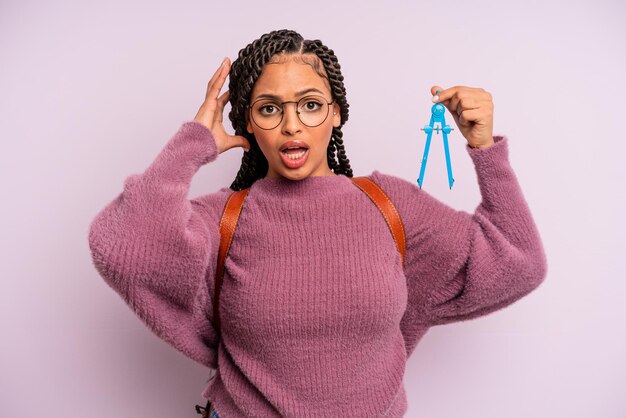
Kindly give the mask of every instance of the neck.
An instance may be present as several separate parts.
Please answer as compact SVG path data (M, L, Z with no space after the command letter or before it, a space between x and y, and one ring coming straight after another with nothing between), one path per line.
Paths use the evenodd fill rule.
M352 191L357 190L351 179L343 174L338 175L333 173L332 175L309 176L299 180L292 180L285 177L266 177L256 180L252 186L251 191L274 198L283 199L293 199L312 200L328 196L337 196Z

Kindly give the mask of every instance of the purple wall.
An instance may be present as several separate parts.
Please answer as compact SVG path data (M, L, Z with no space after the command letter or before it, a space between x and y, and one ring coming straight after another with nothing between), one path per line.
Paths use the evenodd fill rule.
M205 93L206 83L225 55L234 60L240 48L272 29L292 28L309 38L319 38L335 51L343 68L351 116L343 130L347 152L356 175L378 169L416 182L426 135L419 129L429 122L431 85L482 87L494 95L494 132L509 136L511 160L541 232L549 259L549 277L539 290L507 309L479 320L431 329L408 362L405 379L409 402L407 417L444 418L623 417L625 412L626 360L625 201L624 132L626 8L622 1L414 2L307 2L274 2L34 1L3 0L0 6L0 96L2 207L2 249L0 307L0 417L26 417L44 409L46 417L191 417L209 372L152 335L103 281L92 266L87 241L88 224L98 211L121 191L125 177L143 171L183 121L193 119ZM451 156L456 181L452 190L448 190L441 136L433 138L424 188L457 209L473 211L479 201L478 184L459 130L451 132ZM242 149L228 151L193 179L191 198L230 184L238 170Z

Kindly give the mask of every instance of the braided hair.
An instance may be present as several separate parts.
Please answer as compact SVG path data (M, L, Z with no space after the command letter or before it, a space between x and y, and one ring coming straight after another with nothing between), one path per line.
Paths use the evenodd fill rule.
M268 162L256 141L255 136L247 131L246 106L249 102L254 85L266 63L270 62L275 55L291 55L298 56L308 64L322 77L329 81L332 97L340 107L341 125L333 128L327 151L328 167L336 174L343 174L349 177L354 177L345 150L341 128L348 119L348 104L340 66L333 50L327 47L319 40L306 40L298 33L292 30L282 29L266 33L240 50L237 59L232 63L229 75L230 79L229 84L231 110L228 115L236 134L243 136L250 142L250 150L244 153L239 171L230 187L234 192L250 187L256 180L265 176L268 170ZM313 60L306 60L307 54L314 54Z

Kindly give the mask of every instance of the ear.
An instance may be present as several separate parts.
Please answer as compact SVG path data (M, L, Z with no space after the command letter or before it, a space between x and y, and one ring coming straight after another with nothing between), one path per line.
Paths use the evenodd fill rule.
M341 109L339 105L335 102L333 105L333 107L332 111L334 112L333 117L333 127L338 128L341 124Z
M254 133L251 120L250 120L248 112L245 112L245 116L247 125L247 129L246 127L248 133L252 134Z

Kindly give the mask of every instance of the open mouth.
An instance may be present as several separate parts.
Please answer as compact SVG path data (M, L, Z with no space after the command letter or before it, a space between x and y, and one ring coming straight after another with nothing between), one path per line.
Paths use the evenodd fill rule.
M281 158L286 166L290 168L297 168L302 166L306 161L308 157L309 153L309 149L304 147L294 147L292 148L288 148L280 151Z

